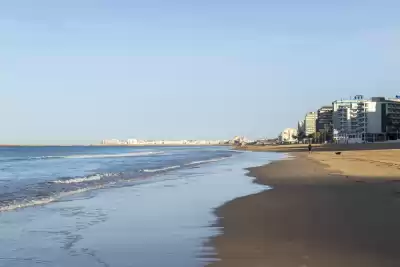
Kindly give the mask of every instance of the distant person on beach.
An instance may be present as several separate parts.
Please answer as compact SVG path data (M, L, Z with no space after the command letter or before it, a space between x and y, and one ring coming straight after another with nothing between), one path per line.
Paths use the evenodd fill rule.
M311 142L310 144L309 142L308 148L309 154L311 154L312 148Z

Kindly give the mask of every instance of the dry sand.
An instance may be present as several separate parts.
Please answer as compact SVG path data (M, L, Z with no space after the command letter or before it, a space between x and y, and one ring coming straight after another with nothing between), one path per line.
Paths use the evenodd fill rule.
M256 177L257 182L273 186L273 189L254 195L234 200L215 211L220 218L218 225L223 227L223 235L216 237L212 242L221 261L209 265L216 267L270 267L313 267L400 266L400 183L392 181L400 178L400 171L397 167L397 159L400 154L398 150L345 151L340 157L332 153L334 149L329 152L317 150L310 156L306 153L295 153L296 159L274 162L264 166L250 169L250 175Z
M325 163L332 172L339 171L346 176L360 180L371 179L391 179L389 178L400 179L400 150L386 150L376 150L370 151L366 150L352 151L343 151L340 155L330 152L322 152L316 151L310 155L311 158L320 162Z
M369 150L379 150L396 149L400 149L400 143L371 143L367 144L313 144L313 150L320 151L348 151ZM290 145L268 145L262 146L254 145L250 145L242 147L237 147L237 149L244 150L256 151L279 152L302 152L307 151L307 144L294 144Z

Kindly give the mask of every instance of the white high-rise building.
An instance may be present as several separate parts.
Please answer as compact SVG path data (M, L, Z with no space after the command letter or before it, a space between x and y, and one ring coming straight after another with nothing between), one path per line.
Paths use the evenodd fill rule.
M308 112L305 117L305 124L304 122L305 134L306 136L311 135L315 133L316 133L316 124L317 118L318 116L316 112Z
M333 109L332 122L333 120L333 129L337 136L336 137L339 138L338 136L355 136L357 132L358 122L357 116L358 112L358 104L365 101L361 95L359 95L353 98L355 99L345 100L337 100L332 103Z
M364 141L372 142L377 141L384 141L390 139L395 140L399 138L400 124L400 99L386 99L383 97L372 97L371 99L363 101L358 104L357 120L358 124L357 129L357 136Z
M304 120L300 120L299 122L298 120L297 130L299 134L302 132L304 133L305 131L305 122Z
M297 138L295 137L299 134L298 133L297 129L293 128L287 128L283 131L282 131L278 138L278 140L282 143L295 143L297 142Z

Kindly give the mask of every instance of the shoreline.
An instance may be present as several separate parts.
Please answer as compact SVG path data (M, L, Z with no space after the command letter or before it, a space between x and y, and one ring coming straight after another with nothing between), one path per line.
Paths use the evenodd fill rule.
M260 167L249 168L248 176L255 178L254 182L273 187L272 190L266 190L260 193L236 199L226 203L214 210L218 219L217 226L223 228L223 233L208 242L215 250L218 261L207 265L212 267L267 266L281 267L294 266L322 266L326 267L349 266L400 266L400 254L398 250L400 243L400 183L393 182L393 177L370 177L366 180L354 179L342 171L332 170L329 159L320 160L319 155L310 157L305 153L289 153L289 156L295 155L293 159L275 161Z

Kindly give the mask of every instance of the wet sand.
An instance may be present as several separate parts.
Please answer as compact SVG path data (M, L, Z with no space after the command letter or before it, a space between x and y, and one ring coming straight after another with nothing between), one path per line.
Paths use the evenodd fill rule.
M400 178L400 173L397 177L383 175L375 177L371 176L365 179L357 172L349 173L333 169L331 165L333 152L323 158L316 153L310 157L305 153L297 153L295 159L274 162L268 165L250 169L249 175L256 177L256 182L273 186L274 189L232 201L217 209L216 214L220 217L219 226L223 227L223 234L213 239L212 242L221 261L208 265L215 267L261 267L311 267L400 266L400 182L392 181ZM385 167L374 174L385 174ZM335 168L343 166L336 163Z

